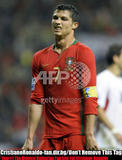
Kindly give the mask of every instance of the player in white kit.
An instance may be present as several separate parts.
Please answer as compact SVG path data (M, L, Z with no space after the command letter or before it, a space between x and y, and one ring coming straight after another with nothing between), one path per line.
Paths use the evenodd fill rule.
M96 138L99 148L104 149L121 149L122 151L122 79L121 75L122 67L122 46L118 45L112 45L109 50L108 54L107 55L107 61L109 65L107 69L98 74L97 79L97 83L98 103L99 106L98 109L98 117L100 121L96 134Z

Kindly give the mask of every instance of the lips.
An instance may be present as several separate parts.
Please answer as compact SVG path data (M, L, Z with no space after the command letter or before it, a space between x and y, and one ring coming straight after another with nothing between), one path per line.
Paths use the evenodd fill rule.
M54 28L56 31L60 31L62 28L59 26L54 26Z

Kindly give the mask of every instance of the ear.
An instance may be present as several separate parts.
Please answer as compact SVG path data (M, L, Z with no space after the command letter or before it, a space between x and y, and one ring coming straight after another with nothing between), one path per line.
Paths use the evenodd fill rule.
M79 23L78 22L73 22L72 28L74 31L77 27L78 29Z

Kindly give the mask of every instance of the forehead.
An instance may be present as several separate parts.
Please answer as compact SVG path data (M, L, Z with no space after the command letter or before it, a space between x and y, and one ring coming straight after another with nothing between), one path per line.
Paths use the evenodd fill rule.
M68 10L58 10L56 9L53 14L54 17L54 15L62 17L67 17L71 18L71 12Z

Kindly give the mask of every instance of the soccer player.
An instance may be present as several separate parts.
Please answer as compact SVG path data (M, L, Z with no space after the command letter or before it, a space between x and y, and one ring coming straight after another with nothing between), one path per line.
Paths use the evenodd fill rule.
M98 106L99 104L98 111L98 117L102 123L100 124L99 129L97 132L96 137L98 144L101 149L121 149L122 151L122 77L120 77L122 69L122 45L112 45L109 49L107 56L107 60L109 65L107 69L98 74L97 78L97 82L98 102Z
M96 82L96 71L95 58L93 52L86 46L81 43L75 39L74 34L75 29L78 27L78 11L74 6L70 5L66 5L62 4L57 6L52 16L52 28L55 38L54 44L48 47L41 50L34 54L32 65L32 85L31 104L29 108L29 116L28 131L27 138L22 149L27 150L31 150L33 147L33 139L35 131L39 122L43 107L45 121L44 134L40 146L39 150L82 150L86 148L88 150L97 150L98 148L94 135L94 123L97 112L97 105ZM84 80L76 77L82 77L81 71L84 76ZM83 96L83 100L81 101L81 96Z

